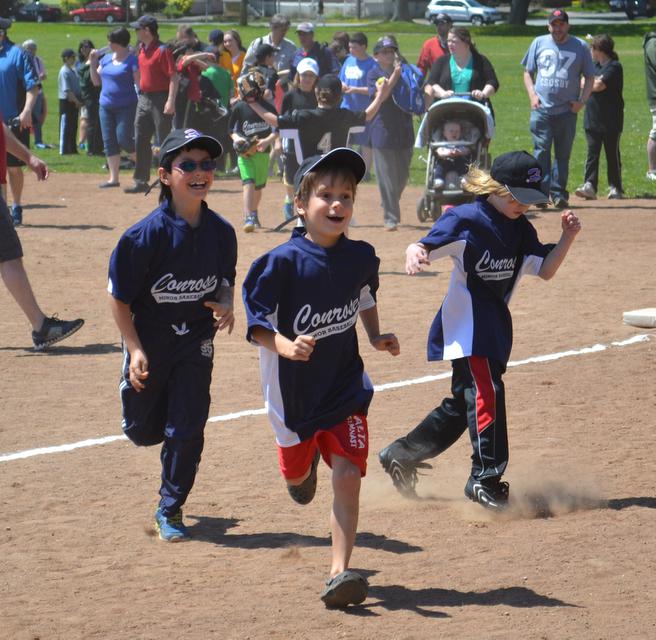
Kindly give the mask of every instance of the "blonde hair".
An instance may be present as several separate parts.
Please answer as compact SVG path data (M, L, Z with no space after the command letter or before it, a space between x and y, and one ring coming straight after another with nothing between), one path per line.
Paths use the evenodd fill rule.
M493 194L500 197L504 197L510 194L509 190L503 185L492 178L489 172L482 170L476 164L471 164L468 171L463 180L463 189L475 195L489 195Z

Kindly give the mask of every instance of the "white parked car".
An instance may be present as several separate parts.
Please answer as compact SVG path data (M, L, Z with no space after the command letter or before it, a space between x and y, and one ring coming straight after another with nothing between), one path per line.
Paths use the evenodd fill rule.
M438 13L442 12L448 14L454 22L470 22L477 27L484 24L491 24L502 21L502 14L497 10L486 6L474 0L431 0L427 7L425 15L426 19L429 20Z

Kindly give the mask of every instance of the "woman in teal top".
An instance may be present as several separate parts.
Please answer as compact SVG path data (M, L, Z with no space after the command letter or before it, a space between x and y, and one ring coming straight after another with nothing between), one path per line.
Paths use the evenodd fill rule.
M473 98L484 103L492 110L490 99L499 88L499 83L493 67L489 60L478 52L471 38L470 31L466 27L454 26L449 30L447 43L450 55L437 58L434 62L428 75L424 90L427 96L434 101L452 96L456 93L470 93Z

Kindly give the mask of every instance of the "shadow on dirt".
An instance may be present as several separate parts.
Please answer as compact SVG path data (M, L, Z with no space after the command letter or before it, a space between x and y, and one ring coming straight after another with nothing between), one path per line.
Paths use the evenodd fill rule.
M451 589L432 588L412 589L399 585L389 585L387 586L371 586L369 590L369 598L378 598L379 602L370 603L360 608L382 607L390 611L405 610L414 612L425 617L439 618L450 617L447 613L426 609L428 607L498 606L502 605L520 608L545 607L578 607L578 605L568 603L553 597L545 596L525 587L506 587L483 592L463 592ZM351 612L357 615L358 611L354 608Z
M18 357L52 356L91 355L103 355L113 353L122 353L122 347L115 343L97 343L77 347L61 345L54 345L47 350L36 352L33 348L17 347L0 347L0 351L12 351L21 352Z
M246 549L280 549L300 547L327 547L331 545L330 537L321 537L290 532L270 532L241 534L237 533L228 533L228 530L239 526L239 520L186 514L186 518L190 521L196 521L195 524L187 524L188 528L193 538L197 540L214 543L228 548L232 547ZM420 547L411 545L402 541L388 538L384 536L367 532L357 533L356 546L399 554L418 552L424 550Z

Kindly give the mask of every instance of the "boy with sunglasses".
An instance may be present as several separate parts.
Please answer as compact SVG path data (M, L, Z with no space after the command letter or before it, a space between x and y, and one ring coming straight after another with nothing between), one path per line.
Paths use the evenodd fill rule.
M155 515L156 526L161 540L175 542L189 539L189 533L182 521L182 507L191 491L203 449L205 425L209 410L214 336L217 330L234 329L233 299L237 251L236 235L231 225L208 207L204 200L212 184L216 161L223 151L219 142L192 129L172 131L161 146L158 175L161 186L160 206L124 233L110 257L108 288L112 313L123 339L124 356L120 389L123 413L122 427L127 437L139 447L161 444L162 478L159 505Z

